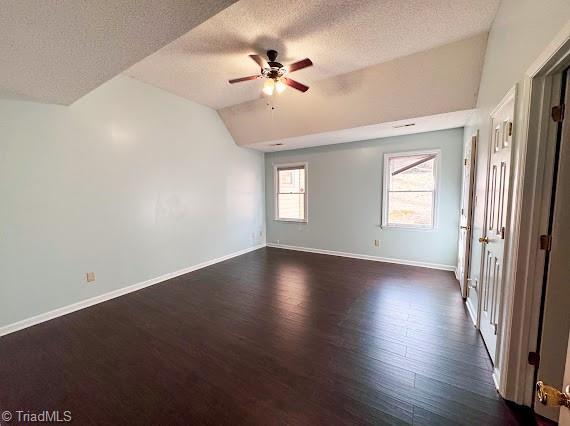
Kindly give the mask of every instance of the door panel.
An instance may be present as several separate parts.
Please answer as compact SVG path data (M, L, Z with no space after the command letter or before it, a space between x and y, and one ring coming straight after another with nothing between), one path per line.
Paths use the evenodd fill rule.
M487 193L485 209L485 234L478 240L483 244L480 280L479 322L480 330L491 358L494 364L497 356L496 350L497 334L500 322L501 302L504 278L504 247L511 164L511 151L514 108L514 90L511 96L506 98L491 116L493 133L490 146Z
M474 171L476 155L477 135L475 135L465 144L464 151L461 204L460 217L459 243L458 250L457 277L459 281L462 297L467 299L469 290L468 281L470 263L470 259L472 232L472 218L474 187Z
M537 376L541 381L560 389L569 382L563 382L567 345L567 340L570 329L570 194L569 186L570 180L570 119L567 112L560 130L557 154L558 161L554 176L555 188L551 208L551 222L548 230L552 237L551 248L546 257L546 281L544 297L544 305L540 349L540 363ZM540 415L555 420L567 409L562 409L547 407L538 404L534 407ZM567 83L564 97L567 108L570 103L570 87ZM570 80L570 71L565 80Z

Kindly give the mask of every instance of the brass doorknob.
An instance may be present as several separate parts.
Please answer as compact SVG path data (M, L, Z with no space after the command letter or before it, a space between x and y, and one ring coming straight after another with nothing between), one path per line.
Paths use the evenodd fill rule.
M541 381L536 382L536 395L538 400L544 405L553 407L562 406L570 408L570 385L566 387L566 392L562 392L552 386L546 385Z
M481 237L479 238L479 242L482 243L487 244L489 241L488 237L484 236L486 237Z

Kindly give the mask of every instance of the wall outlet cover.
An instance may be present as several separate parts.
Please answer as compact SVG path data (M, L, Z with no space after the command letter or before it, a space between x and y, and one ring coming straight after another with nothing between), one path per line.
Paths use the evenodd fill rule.
M95 272L87 272L86 275L86 280L87 282L91 282L95 281Z

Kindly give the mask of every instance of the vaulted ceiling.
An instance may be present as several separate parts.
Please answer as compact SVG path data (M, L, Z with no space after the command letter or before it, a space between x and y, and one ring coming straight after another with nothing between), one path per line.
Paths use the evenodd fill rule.
M312 67L298 72L293 78L309 84L318 81L460 40L489 30L500 0L255 0L240 0L182 37L130 68L126 73L138 79L205 105L218 109L259 98L262 84L259 80L229 86L227 80L255 74L259 69L247 55L253 53L264 54L267 49L279 50L279 60L285 64L308 57L316 64Z
M276 149L288 149L292 146L313 146L316 139L331 140L331 132L389 123L454 112L465 112L475 108L487 41L486 32L472 37L354 71L313 82L309 91L304 94L290 89L283 93L222 108L218 112L238 145L246 145L261 149L272 147L276 142L283 143ZM457 127L457 122L450 119L448 128ZM359 140L360 132L353 130L354 140ZM407 127L410 132L417 128Z
M134 64L192 29L237 0L56 0L2 0L0 6L0 97L30 100L67 105L71 103Z
M459 126L475 106L488 32L501 0L129 0L104 1L98 0L3 0L0 9L0 97L68 105L118 74L124 73L134 78L217 110L237 144L270 151L277 140L281 144L278 150L375 136ZM269 49L279 50L279 61L286 64L309 56L315 65L295 73L294 78L312 87L305 95L290 89L270 99L261 97L262 81L255 80L230 86L228 79L256 74L260 68L247 56L252 53L263 54ZM415 118L418 127L395 130L392 124Z

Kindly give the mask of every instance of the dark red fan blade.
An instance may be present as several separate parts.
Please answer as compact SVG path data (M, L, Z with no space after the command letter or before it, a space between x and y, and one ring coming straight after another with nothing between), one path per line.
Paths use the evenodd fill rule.
M260 75L255 75L253 76L244 77L230 80L229 79L229 83L232 84L245 81L253 80L257 79L261 77Z
M306 92L309 88L309 87L303 84L289 78L282 78L285 84L302 92Z
M288 72L293 72L313 65L312 61L308 58L302 60L289 65L287 68L288 68Z
M261 69L269 67L266 60L260 56L258 55L249 55L252 60L253 60L259 65Z

